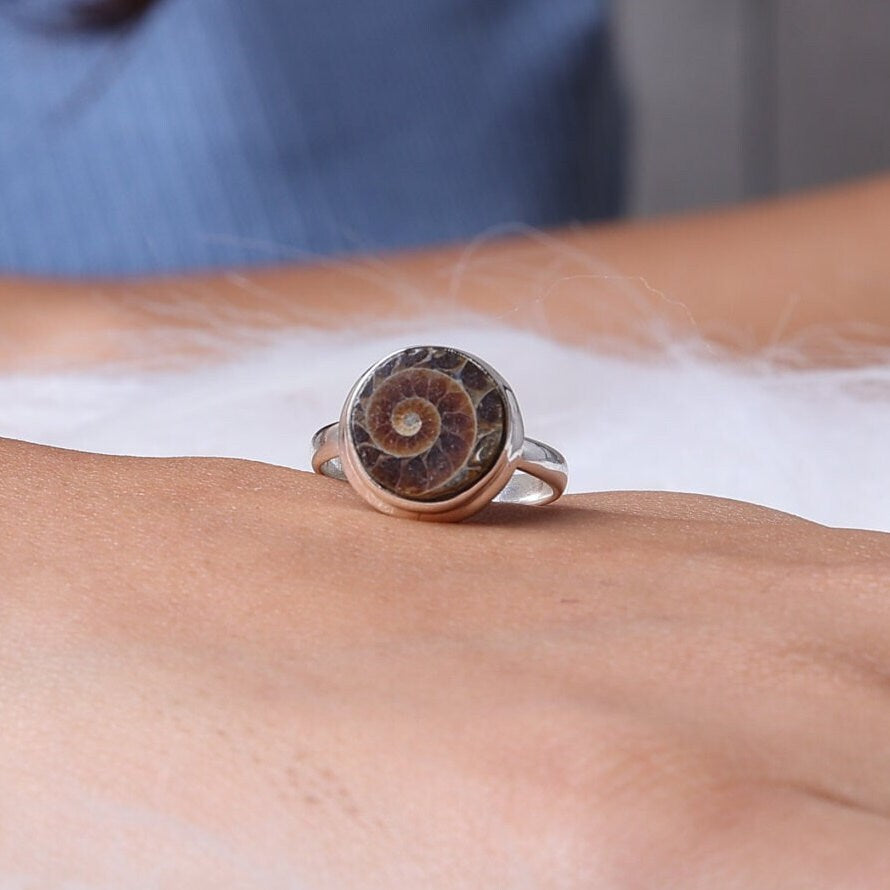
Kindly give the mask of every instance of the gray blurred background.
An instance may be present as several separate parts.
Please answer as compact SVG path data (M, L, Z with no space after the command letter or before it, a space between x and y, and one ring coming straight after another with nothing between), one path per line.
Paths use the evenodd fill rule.
M645 215L731 202L890 169L890 0L613 0L615 37L631 104L632 152L628 214Z

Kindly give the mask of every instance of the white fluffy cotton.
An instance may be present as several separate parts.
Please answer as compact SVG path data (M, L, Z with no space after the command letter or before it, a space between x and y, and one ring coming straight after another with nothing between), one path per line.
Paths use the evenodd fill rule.
M760 503L832 525L890 530L890 364L832 370L790 370L759 361L730 361L678 343L648 357L621 358L609 350L570 348L545 337L479 319L465 318L458 322L417 321L397 329L324 333L302 329L284 331L219 359L172 371L148 371L121 367L0 376L0 435L78 449L140 455L213 455L249 458L305 469L309 467L308 442L315 429L336 418L348 388L365 368L390 351L420 342L461 347L484 358L510 380L522 407L527 433L556 445L569 458L570 490L663 489L706 493Z

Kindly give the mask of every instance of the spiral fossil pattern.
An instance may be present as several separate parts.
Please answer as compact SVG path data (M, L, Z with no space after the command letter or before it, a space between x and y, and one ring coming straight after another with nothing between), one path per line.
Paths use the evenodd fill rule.
M500 386L477 362L457 350L440 347L415 347L394 355L376 367L351 407L348 420L350 433L361 466L380 487L407 499L430 501L448 498L470 487L492 468L504 444L506 408Z

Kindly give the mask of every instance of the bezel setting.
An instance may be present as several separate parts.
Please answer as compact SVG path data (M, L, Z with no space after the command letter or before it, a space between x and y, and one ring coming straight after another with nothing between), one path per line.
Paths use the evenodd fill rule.
M361 461L353 435L350 420L357 401L378 368L410 350L404 349L396 350L374 364L360 377L349 391L340 414L339 429L339 455L342 470L354 490L376 509L387 514L416 520L457 521L467 518L480 510L496 497L508 483L521 458L524 439L524 428L516 397L505 379L486 362L465 350L452 347L427 346L418 348L454 352L479 366L495 383L504 407L504 432L499 453L488 470L465 489L437 500L422 500L402 496L384 487L371 477Z

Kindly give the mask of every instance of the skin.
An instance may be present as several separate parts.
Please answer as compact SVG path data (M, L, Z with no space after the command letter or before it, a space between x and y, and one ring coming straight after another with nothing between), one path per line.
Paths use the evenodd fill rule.
M244 460L109 458L0 439L0 873L24 886L407 888L886 888L890 858L890 535L828 528L758 506L686 494L621 492L573 495L538 511L494 504L466 524L444 525L403 522L372 512L341 482ZM783 316L788 337L831 322L839 297L823 244L807 261L792 251L780 269L763 269L784 224L786 249L804 205L791 203L661 226L600 230L481 248L489 275L469 271L451 298L498 315L518 299L498 268L540 268L541 249L581 267L580 248L624 277L645 273L652 289L690 294L682 314L719 347L769 347ZM129 298L149 283L91 286L17 281L6 289L6 362L18 368L55 354L82 363L123 348L106 333L155 324L162 310ZM331 324L332 311L309 316L324 297L356 313L386 309L383 285L357 286L353 267L270 271L153 285L160 304L219 291L221 306L256 301L260 285L275 293L278 323ZM706 301L703 266L734 256L749 244L732 275L751 272L738 293L760 294L750 280L798 282L804 301L791 316L754 298L744 320L729 279ZM562 337L631 331L627 315L594 312L578 290L545 301ZM845 322L868 322L867 344L880 345L885 302L876 259L848 282ZM860 209L880 221L883 181L810 199L809 213ZM423 287L467 252L388 259L386 270ZM68 296L95 311L83 336L65 334ZM808 361L845 362L849 354L823 339ZM841 228L837 276L861 241ZM814 262L824 289L802 287Z
M298 266L233 270L228 273L122 281L78 282L0 277L0 366L20 368L53 361L75 363L120 356L146 328L201 335L238 323L277 328L283 325L350 329L385 318L473 311L514 326L532 328L577 345L608 342L652 348L652 338L644 331L655 314L678 335L701 338L716 348L746 353L767 349L783 361L837 364L863 360L890 345L890 250L890 175L847 186L692 216L480 241L474 245L389 256L375 256Z

